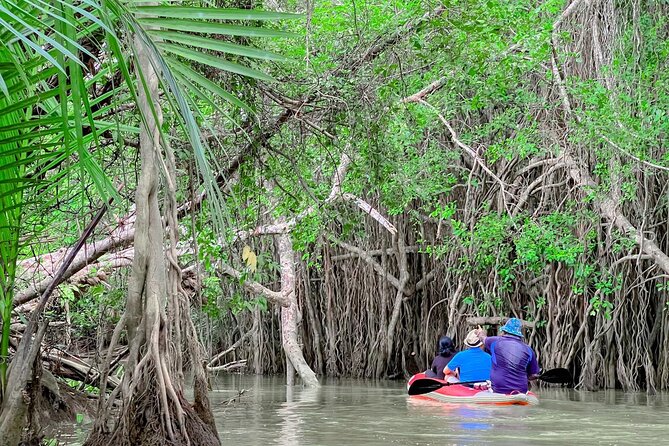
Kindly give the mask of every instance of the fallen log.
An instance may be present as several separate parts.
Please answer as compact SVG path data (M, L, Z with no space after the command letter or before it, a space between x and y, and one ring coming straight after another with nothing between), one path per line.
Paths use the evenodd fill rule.
M68 354L69 358L59 354L43 352L42 358L52 364L50 370L53 374L81 381L82 383L95 385L100 381L101 374L98 368L72 355ZM111 374L107 378L109 384L112 389L120 385L120 380ZM61 367L67 368L71 374L64 376L61 372Z
M212 367L207 367L207 371L212 372L224 371L227 372L239 369L246 367L247 359L243 359L241 360L233 361L220 366Z
M494 326L503 325L510 318L506 317L467 317L466 320L467 324L471 326L488 325L496 325ZM521 320L523 328L530 329L535 329L535 322L531 321Z
M70 249L63 249L53 253L21 262L20 265L23 269L21 275L17 278L17 282L22 280L32 282L29 278L41 274L47 276L33 285L17 293L14 298L13 303L15 307L31 301L44 292L54 279L56 272L60 267L65 255ZM128 246L134 241L134 227L123 227L122 231L115 231L111 236L99 241L86 244L76 256L69 266L58 279L57 285L69 279L78 272L97 261L101 257L111 251Z

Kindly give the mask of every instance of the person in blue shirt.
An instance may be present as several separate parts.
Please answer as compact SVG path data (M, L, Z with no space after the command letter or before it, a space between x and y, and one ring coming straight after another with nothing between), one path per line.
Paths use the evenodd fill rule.
M491 355L483 350L483 343L479 338L476 330L472 330L468 334L464 342L467 349L456 354L450 361L444 369L444 374L456 377L462 382L484 382L490 378L490 373L492 364Z

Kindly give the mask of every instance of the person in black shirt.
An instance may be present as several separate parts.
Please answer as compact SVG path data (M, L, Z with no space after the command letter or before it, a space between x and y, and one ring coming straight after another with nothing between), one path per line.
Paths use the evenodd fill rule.
M439 341L439 353L434 358L431 365L430 370L426 371L426 376L439 379L446 379L443 370L457 352L455 349L453 341L449 336L442 336Z

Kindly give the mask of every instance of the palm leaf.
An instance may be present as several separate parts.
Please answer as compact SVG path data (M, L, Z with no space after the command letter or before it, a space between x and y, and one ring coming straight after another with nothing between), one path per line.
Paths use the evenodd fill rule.
M43 32L38 28L32 26L22 18L15 14L0 3L0 12L13 19L25 29L26 29L28 34L34 34L47 43L51 45L61 53L65 57L82 65L84 64L68 49L60 43L58 37L56 40ZM25 35L17 31L6 22L0 18L0 24L6 25L10 31L26 44L51 61L62 69L62 65L57 63L50 55ZM75 42L67 42L71 43Z
M230 62L216 56L207 54L177 45L166 43L159 43L158 47L172 53L193 61L216 68L238 74L248 77L266 81L274 81L273 78L262 72L236 63Z
M243 45L239 45L221 41L216 39L170 31L152 30L147 30L149 34L161 39L183 44L200 49L206 49L258 59L285 62L291 61L287 57L264 50Z
M159 6L138 6L131 8L134 13L141 16L143 15L182 19L224 20L247 21L266 21L289 20L298 19L303 15L297 14L258 10L242 9L231 9L200 7L191 7L168 5L161 5Z
M255 113L252 109L242 101L228 92L219 85L203 76L188 66L175 61L171 61L170 67L180 74L183 78L194 82L214 95L219 96L232 104L245 110L250 113Z
M166 18L139 18L138 20L143 26L161 28L172 30L185 31L197 33L214 34L245 37L272 38L292 38L299 37L297 34L264 28L218 23L202 22L204 21Z

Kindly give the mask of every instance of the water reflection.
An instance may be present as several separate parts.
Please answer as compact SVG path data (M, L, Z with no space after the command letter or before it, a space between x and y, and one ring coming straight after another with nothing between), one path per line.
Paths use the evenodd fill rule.
M630 444L662 444L669 432L665 423L669 412L669 393L648 396L644 393L626 394L618 391L588 392L557 388L539 389L540 405L531 407L446 404L428 399L408 397L403 382L330 379L320 389L286 388L282 377L222 376L214 384L211 401L222 442L236 446L253 445L305 446L318 445L384 446L403 445L468 445L491 444L499 445ZM73 428L67 432L65 444L71 444L76 435ZM238 395L243 388L245 393L228 405L229 399Z
M538 390L541 405L532 407L447 404L428 399L406 397L404 383L383 381L327 380L320 390L296 388L288 391L281 381L264 380L262 403L254 408L263 415L266 444L287 445L423 445L470 444L558 445L567 444L636 444L664 438L669 430L664 425L665 416L669 414L669 395L663 394L649 397L644 394L625 394L621 392L582 392L562 388ZM219 422L223 443L242 444L262 444L239 441L247 427L237 424L235 411L231 409ZM245 412L238 407L240 417Z
M280 436L276 444L283 446L295 446L300 444L300 439L303 435L301 428L305 421L303 415L309 411L309 407L318 403L319 389L303 388L286 386L286 401L280 405L276 412L281 420Z

